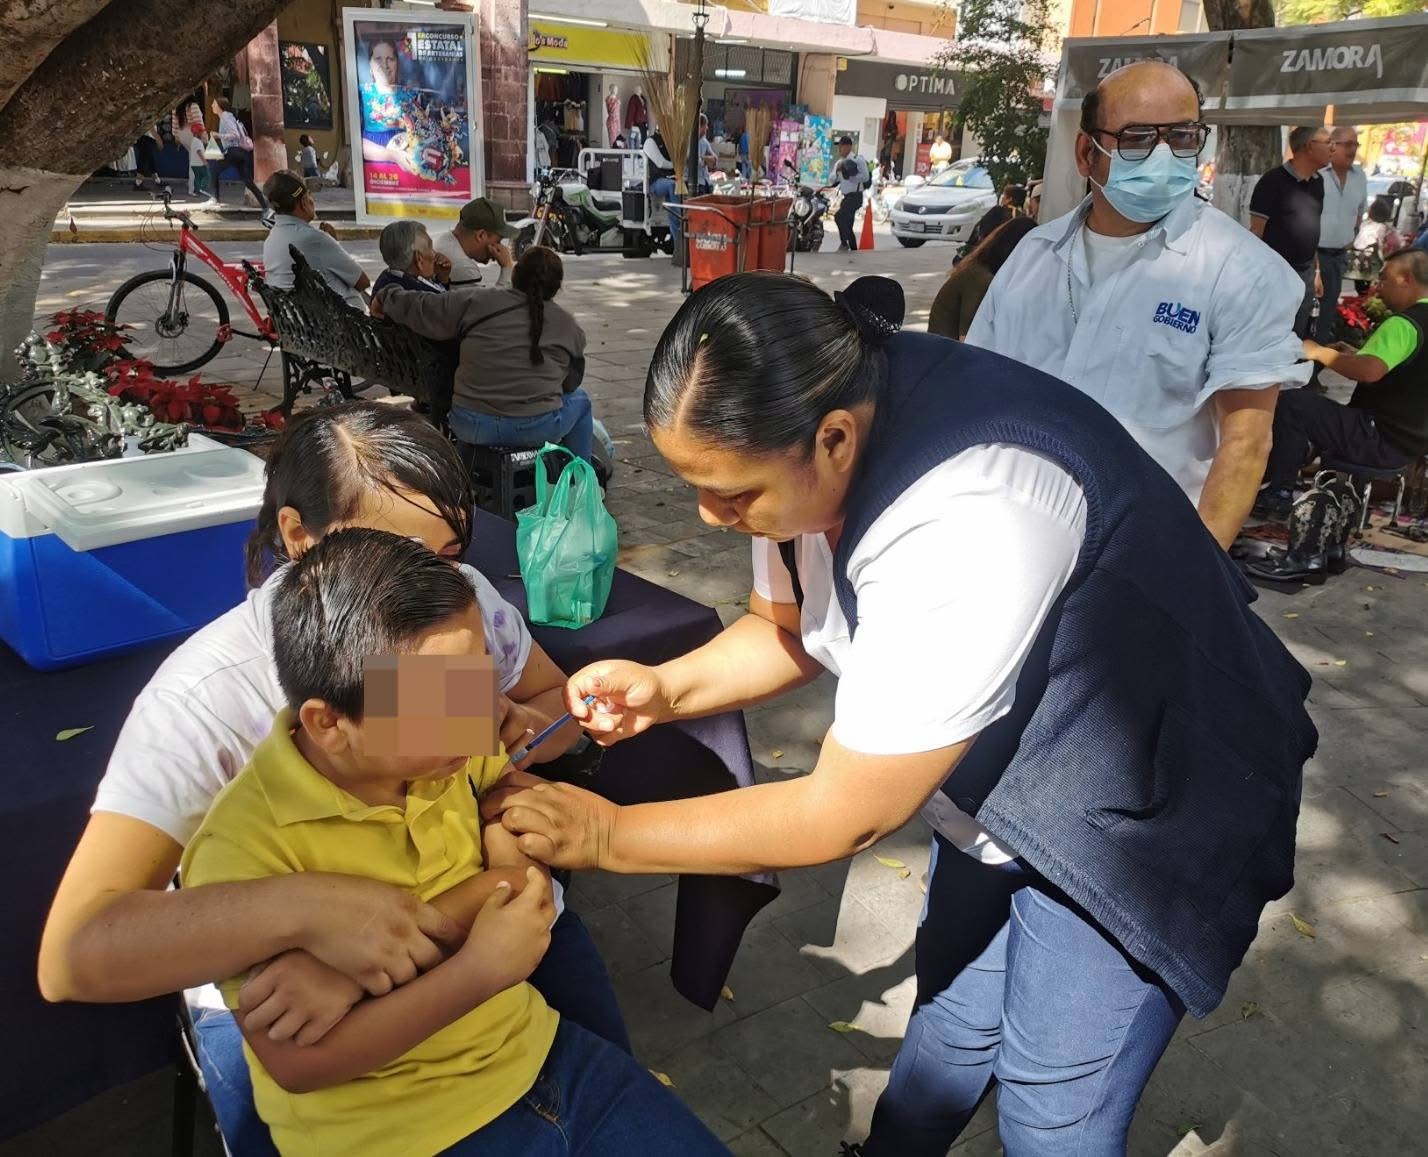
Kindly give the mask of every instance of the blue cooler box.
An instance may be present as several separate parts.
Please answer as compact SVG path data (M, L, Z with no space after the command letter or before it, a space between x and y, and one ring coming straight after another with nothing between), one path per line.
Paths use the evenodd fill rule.
M263 491L264 462L252 455L193 435L188 449L171 453L0 475L0 635L31 667L47 670L79 665L193 631L239 603L245 595L243 544L254 526Z

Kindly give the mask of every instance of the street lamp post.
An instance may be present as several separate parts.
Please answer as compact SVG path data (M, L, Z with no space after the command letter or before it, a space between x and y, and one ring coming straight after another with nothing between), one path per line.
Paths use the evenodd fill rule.
M687 173L687 196L693 196L697 193L699 168L701 164L699 153L700 132L699 117L702 110L702 92L705 28L709 20L706 0L698 0L692 16L694 31L692 59L694 105Z

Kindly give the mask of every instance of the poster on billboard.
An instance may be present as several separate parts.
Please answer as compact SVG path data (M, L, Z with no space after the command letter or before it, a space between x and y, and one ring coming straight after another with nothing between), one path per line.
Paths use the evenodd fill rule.
M456 219L462 204L483 194L478 45L475 15L464 13L376 13L371 9L344 9L344 74L351 139L361 145L352 149L357 221L376 225L407 216L436 223Z
M333 117L328 50L326 45L305 42L281 41L279 47L280 70L283 96L284 124L288 129L302 128L329 130L333 128Z

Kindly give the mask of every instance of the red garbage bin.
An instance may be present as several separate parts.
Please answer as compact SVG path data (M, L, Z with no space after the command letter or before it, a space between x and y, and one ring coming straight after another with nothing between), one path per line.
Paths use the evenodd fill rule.
M687 238L691 289L696 290L719 277L755 267L755 237L750 233L751 202L746 198L712 194L689 199L684 202L684 227Z
M754 200L751 226L755 252L748 262L746 268L780 272L784 272L789 244L789 216L794 199L785 197L762 197Z

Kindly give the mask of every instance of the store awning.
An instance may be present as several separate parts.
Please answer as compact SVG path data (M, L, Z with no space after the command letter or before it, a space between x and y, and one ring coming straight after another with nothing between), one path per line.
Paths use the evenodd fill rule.
M1428 13L1402 17L1204 34L1125 38L1068 39L1064 43L1055 107L1078 106L1084 94L1115 69L1139 59L1162 59L1181 68L1201 85L1208 119L1220 123L1292 123L1322 118L1326 106L1334 105L1336 121L1387 122L1428 116Z

